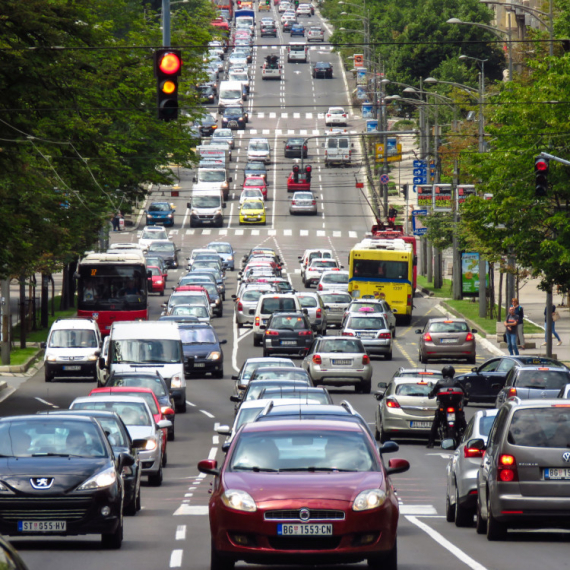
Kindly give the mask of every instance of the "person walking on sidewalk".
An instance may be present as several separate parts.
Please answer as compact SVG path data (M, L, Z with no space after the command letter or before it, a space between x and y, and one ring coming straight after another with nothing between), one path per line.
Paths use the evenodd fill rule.
M517 344L517 336L518 318L515 313L515 308L511 306L508 313L507 318L504 324L506 328L506 332L505 334L510 355L519 355Z
M393 225L395 222L398 212L396 208L394 206L390 205L388 211L388 223Z
M519 304L518 298L512 298L512 305L515 310L515 314L518 319L517 332L517 336L518 348L525 350L525 342L523 326L524 326L524 312L523 308Z
M562 343L561 339L555 329L555 323L559 317L555 305L551 305L552 317L552 333L558 341L557 345L560 346ZM545 342L541 345L544 346L547 344L547 337L546 324L547 308L546 306L544 311L545 321Z

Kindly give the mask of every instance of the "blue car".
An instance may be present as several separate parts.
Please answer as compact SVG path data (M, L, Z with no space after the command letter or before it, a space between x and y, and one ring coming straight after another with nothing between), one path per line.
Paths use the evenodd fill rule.
M291 28L291 37L296 36L300 36L304 37L305 35L305 29L303 25L299 24L294 24Z
M156 224L166 226L174 226L174 217L175 209L174 205L167 202L152 202L146 211L146 225L150 226Z
M215 249L221 257L223 262L224 268L228 269L232 272L235 268L235 251L229 242L212 242L205 246L209 249Z

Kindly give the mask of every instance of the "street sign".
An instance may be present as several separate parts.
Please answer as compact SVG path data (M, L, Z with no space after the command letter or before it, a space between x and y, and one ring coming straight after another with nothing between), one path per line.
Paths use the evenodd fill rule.
M427 234L427 229L423 222L423 217L427 216L429 210L425 209L419 210L412 210L412 222L413 234L417 236L421 236Z
M378 131L378 120L367 120L366 125L366 132L369 133L373 133Z
M390 154L391 150L388 146L388 151L387 162L398 162L402 160L402 146L400 143L396 143L395 150L395 154ZM376 162L382 162L384 159L384 145L381 143L376 143Z
M380 177L380 183L383 184L387 184L389 183L390 179L388 174L382 174Z
M413 185L427 184L427 176L414 176L413 181Z
M415 168L414 166L413 172L413 176L416 177L427 177L427 168Z
M354 67L360 68L358 67L363 67L364 63L364 55L362 54L354 54Z
M427 161L423 160L414 160L413 163L413 168L427 168Z

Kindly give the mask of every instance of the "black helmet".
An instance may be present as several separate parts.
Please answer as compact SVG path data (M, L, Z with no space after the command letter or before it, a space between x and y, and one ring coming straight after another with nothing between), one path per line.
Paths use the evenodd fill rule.
M453 378L455 374L455 369L451 366L445 366L442 370L442 376L445 378Z

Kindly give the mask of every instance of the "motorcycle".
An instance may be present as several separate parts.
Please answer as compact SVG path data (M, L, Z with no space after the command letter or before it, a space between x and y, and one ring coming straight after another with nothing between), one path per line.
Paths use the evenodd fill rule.
M441 416L441 422L438 428L438 433L440 441L449 440L453 440L453 450L458 446L464 431L465 425L464 413L462 403L464 395L463 391L457 388L449 388L439 391L437 396L439 404L439 412Z

